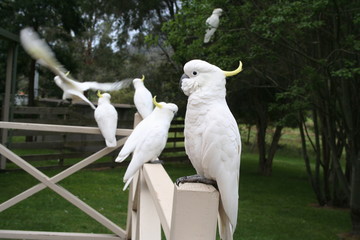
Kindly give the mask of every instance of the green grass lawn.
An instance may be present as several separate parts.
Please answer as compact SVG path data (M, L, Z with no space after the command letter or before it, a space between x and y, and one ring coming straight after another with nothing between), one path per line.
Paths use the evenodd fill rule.
M286 154L281 153L275 158L272 177L261 177L257 172L257 155L246 150L242 157L240 184L240 194L238 224L234 239L245 240L281 240L285 239L300 240L325 240L338 239L337 234L349 231L351 226L348 210L342 209L321 208L317 207L315 197L307 180L302 159L298 157L290 157ZM109 231L51 191L47 189L36 194L24 201L0 213L0 229L83 232L108 233ZM114 169L90 170L83 170L64 180L60 184L113 221L123 227L126 225L127 191L123 192L122 178L126 168L116 168ZM9 172L0 174L0 202L4 201L37 183L38 182L25 172ZM194 170L190 164L184 163L165 163L164 166L173 180L183 175L194 174ZM52 176L59 171L45 171L46 175Z

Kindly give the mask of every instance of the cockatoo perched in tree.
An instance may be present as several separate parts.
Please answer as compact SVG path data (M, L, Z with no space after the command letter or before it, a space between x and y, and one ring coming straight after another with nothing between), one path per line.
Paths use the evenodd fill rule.
M128 79L111 83L85 82L79 82L69 78L68 76L68 72L58 61L55 57L55 55L45 41L39 37L39 35L31 28L25 28L20 31L20 37L21 43L26 52L33 58L37 60L40 64L48 68L56 75L57 75L54 79L55 83L63 90L63 100L70 99L79 98L86 102L95 110L95 106L84 96L83 92L89 90L114 91L130 86L132 80Z
M118 162L123 162L132 152L132 159L126 171L123 179L125 183L124 191L131 182L134 175L139 168L145 163L151 161L155 161L161 153L165 146L167 141L170 124L175 114L179 110L176 104L163 102L157 103L156 100L156 95L153 99L155 107L151 114L141 121L135 128L125 143L118 156L115 161Z
M94 112L94 116L101 133L105 140L107 148L108 147L116 147L116 133L118 117L118 114L115 108L111 103L110 101L111 97L110 94L106 93L101 94L99 90L98 92L98 105Z
M149 115L153 110L153 106L152 95L150 91L146 88L144 84L145 76L143 75L141 79L137 78L133 79L133 84L135 89L134 98L133 96L134 103L137 109L137 110L143 119Z
M208 43L216 31L219 25L220 20L219 18L222 14L223 10L221 8L217 8L213 10L212 14L206 21L206 25L208 28L206 31L206 33L204 39L204 43Z
M233 239L233 234L235 230L237 222L238 204L238 193L241 146L241 141L238 126L226 102L226 89L225 87L226 81L225 77L234 75L242 71L242 65L241 61L237 70L230 72L222 70L218 67L201 60L192 60L184 65L184 74L181 79L181 88L188 99L186 112L184 133L185 137L185 148L188 156L198 175L181 177L177 180L177 184L188 182L216 183L219 191L221 201L219 207L219 226L221 239L226 240Z

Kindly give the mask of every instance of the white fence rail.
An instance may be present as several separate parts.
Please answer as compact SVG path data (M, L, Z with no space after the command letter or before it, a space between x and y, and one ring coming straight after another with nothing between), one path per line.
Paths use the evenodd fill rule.
M10 199L0 204L0 212L1 212L40 191L48 187L111 231L113 234L72 233L68 232L53 232L6 230L0 230L0 239L70 239L74 240L107 239L161 240L161 227L166 239L177 240L205 239L203 240L216 239L216 226L219 195L214 187L201 184L184 184L177 187L172 181L161 164L146 164L139 170L130 187L128 203L128 213L126 231L120 227L67 190L56 184L60 181L120 147L124 144L132 130L124 129L117 129L117 135L126 136L117 142L117 148L104 148L58 174L52 177L48 177L0 143L0 154L14 163L38 180L40 183ZM21 129L41 131L68 132L91 134L100 134L99 128L56 125L0 122L0 128L9 129Z

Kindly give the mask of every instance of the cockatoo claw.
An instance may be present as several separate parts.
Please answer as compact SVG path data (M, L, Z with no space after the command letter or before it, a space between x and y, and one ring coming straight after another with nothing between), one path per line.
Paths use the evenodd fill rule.
M200 175L193 175L189 176L184 176L177 179L175 183L178 187L180 184L187 183L201 183L214 186L217 190L218 189L216 181L215 181L211 179L206 178Z

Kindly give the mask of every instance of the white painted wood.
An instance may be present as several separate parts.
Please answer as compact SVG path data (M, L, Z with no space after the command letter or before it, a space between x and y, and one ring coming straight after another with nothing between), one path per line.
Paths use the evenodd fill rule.
M127 239L135 239L136 233L135 231L136 227L136 215L137 217L136 206L137 204L135 198L136 193L138 188L137 187L138 179L139 175L138 172L136 172L132 181L129 188L128 199L127 221L126 230L127 235Z
M212 186L199 183L186 183L179 186L175 186L172 216L170 240L215 240L216 238L217 217L218 213L219 195L218 191Z
M94 127L72 126L64 125L46 124L26 123L12 122L0 121L0 128L11 129L33 130L40 131L61 132L73 133L86 134L101 134L101 133L98 127ZM117 129L116 134L116 135L121 136L128 136L132 133L132 129Z
M23 169L35 178L41 182L74 205L80 209L94 219L110 230L114 233L123 238L126 236L126 232L118 226L104 216L99 213L95 210L65 189L51 181L50 178L38 170L21 158L7 148L0 144L0 152L7 158Z
M139 194L138 205L137 209L138 213L137 218L137 233L136 239L141 240L145 240L149 239L154 240L161 240L161 226L159 217L156 209L150 192L144 178L142 169L139 169L139 175L140 175L138 184L140 189Z
M167 239L170 239L170 233L171 219L173 204L174 189L174 185L170 178L161 164L144 164L143 168L144 176L152 197L159 216L164 233Z
M65 239L72 240L121 240L125 239L113 234L103 234L81 233L58 232L51 232L29 231L6 230L5 230L0 230L0 235L2 238L11 239L39 239L44 240L42 239L55 240L61 240Z
M127 235L127 239L136 239L137 237L136 233L137 227L137 215L138 195L139 189L138 184L139 172L137 171L134 176L129 188L128 199L127 221L126 230ZM134 121L133 128L135 128L142 120L142 118L139 113L135 113L134 116Z
M102 157L108 154L117 149L118 148L108 148L106 147L77 163L49 179L53 182L56 183L62 180L81 169L87 166ZM25 199L42 190L46 188L46 184L40 183L31 188L8 200L0 205L0 212L1 212L10 207ZM127 139L127 137L121 139L117 141L117 147L119 147L123 145Z

